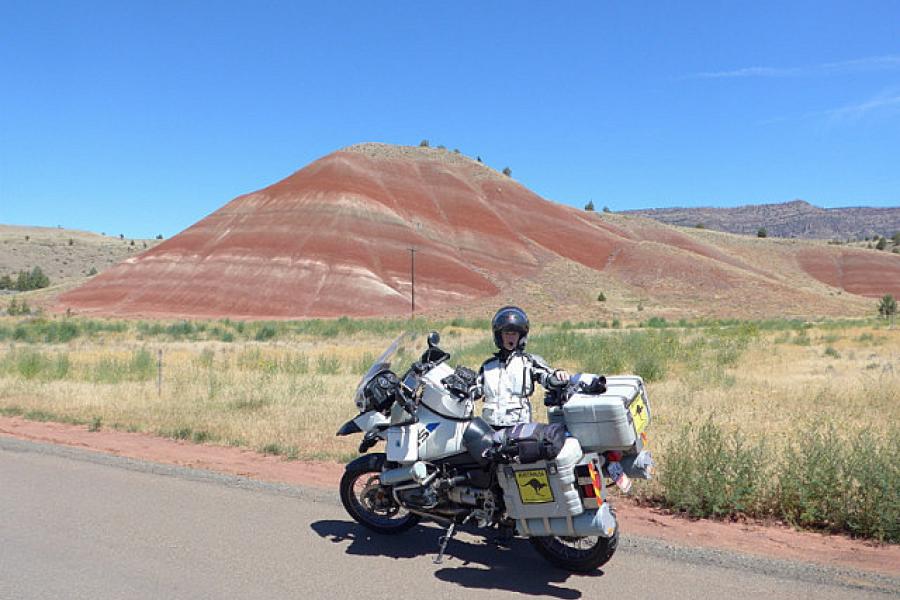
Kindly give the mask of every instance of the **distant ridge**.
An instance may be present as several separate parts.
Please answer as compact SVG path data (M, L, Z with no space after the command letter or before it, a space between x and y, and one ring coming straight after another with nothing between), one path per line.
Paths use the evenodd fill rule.
M890 237L900 229L900 207L876 208L869 207L819 208L801 199L778 204L749 205L731 208L715 208L709 207L650 209L627 211L621 213L642 216L673 225L692 227L701 225L707 229L739 234L756 235L760 228L765 228L768 236L773 237L857 241L877 235Z

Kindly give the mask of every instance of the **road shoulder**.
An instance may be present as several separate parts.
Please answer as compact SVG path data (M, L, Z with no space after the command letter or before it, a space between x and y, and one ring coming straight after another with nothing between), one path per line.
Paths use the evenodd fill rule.
M639 506L625 499L617 499L616 506L624 536L645 539L644 547L659 546L690 555L705 549L730 551L772 561L799 561L833 569L865 572L900 579L900 546L873 543L842 536L796 531L786 526L687 519L661 510ZM314 497L327 498L336 490L343 468L341 464L328 462L291 461L242 449L167 439L145 434L110 430L90 431L84 426L26 420L20 417L0 417L0 436L40 443L77 448L86 451L235 477L244 482L261 482L269 485L306 488Z

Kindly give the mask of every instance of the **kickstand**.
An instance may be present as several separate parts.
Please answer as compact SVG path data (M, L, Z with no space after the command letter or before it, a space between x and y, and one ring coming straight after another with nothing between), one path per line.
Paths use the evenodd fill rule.
M445 534L439 538L439 551L433 562L435 564L442 564L442 561L447 545L452 538L455 532L456 522L451 522L447 529Z

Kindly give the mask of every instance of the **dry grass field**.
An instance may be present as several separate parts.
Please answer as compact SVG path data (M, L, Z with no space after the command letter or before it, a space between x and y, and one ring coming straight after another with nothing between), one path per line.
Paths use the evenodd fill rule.
M900 409L900 331L875 320L805 323L797 321L672 323L659 319L628 327L601 323L549 326L534 330L529 349L570 370L607 373L636 372L647 379L652 406L651 444L661 477L638 487L642 498L694 514L764 516L816 527L899 541L900 452L897 442ZM352 399L356 384L372 360L405 327L402 322L358 321L273 323L96 321L55 319L21 322L0 318L0 413L163 435L197 442L240 446L287 457L344 461L356 454L357 438L335 438L337 427L356 414ZM484 322L449 321L435 324L414 323L424 348L424 334L432 325L442 331L443 346L454 354L453 361L476 368L492 349ZM408 348L405 366L418 348Z

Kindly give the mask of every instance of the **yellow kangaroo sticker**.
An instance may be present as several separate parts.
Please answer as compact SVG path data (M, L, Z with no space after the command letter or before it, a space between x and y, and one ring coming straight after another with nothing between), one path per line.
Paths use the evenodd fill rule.
M554 501L552 489L549 483L548 474L546 469L535 469L531 470L516 471L515 475L521 499L524 504L535 503L545 503Z
M644 430L648 422L649 418L648 412L644 403L643 397L639 395L630 405L629 409L631 413L635 427L635 431L639 434Z

